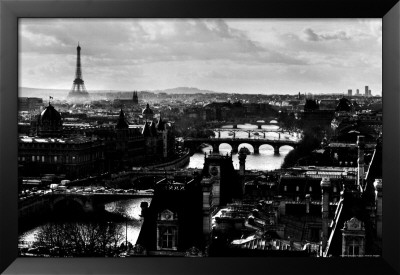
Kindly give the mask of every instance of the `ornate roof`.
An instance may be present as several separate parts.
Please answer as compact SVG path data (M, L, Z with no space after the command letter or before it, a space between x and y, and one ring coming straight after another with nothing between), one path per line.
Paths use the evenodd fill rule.
M125 118L124 112L123 112L122 108L121 108L118 121L116 127L118 129L125 129L129 128L129 125Z
M153 111L150 109L149 104L147 104L145 109L143 109L142 114L148 116L153 115Z
M151 133L149 124L146 122L145 123L143 129L142 134L144 137L148 137L151 136Z
M44 124L60 125L61 123L61 116L59 112L49 103L49 104L42 112L39 117L39 123L41 124L46 123Z
M350 100L347 99L343 97L343 98L340 99L339 102L336 107L336 111L343 111L348 112L352 111L353 107L353 105Z

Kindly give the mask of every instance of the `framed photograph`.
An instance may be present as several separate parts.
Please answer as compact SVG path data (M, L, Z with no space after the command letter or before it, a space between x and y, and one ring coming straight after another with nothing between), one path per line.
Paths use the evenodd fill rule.
M0 246L0 269L4 274L145 273L219 274L356 273L399 274L398 200L399 156L397 152L399 136L399 45L400 7L396 0L380 3L373 1L321 2L315 1L246 1L168 1L59 1L1 2L1 30L0 153L0 213L1 225Z

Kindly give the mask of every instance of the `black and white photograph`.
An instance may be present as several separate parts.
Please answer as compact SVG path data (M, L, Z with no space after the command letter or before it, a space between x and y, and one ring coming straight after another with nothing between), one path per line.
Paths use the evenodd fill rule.
M383 253L382 236L383 211L382 132L383 111L382 96L382 18L263 18L193 18L18 18L18 257L25 257L292 257L381 257Z

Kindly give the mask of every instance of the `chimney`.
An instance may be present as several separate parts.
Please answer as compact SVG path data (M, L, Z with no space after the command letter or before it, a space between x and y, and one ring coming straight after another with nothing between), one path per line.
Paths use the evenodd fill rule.
M382 179L375 179L374 183L375 191L376 212L376 229L377 237L380 239L382 239Z
M358 179L357 183L359 187L363 187L363 183L365 175L364 168L365 170L364 155L364 151L365 145L364 136L359 136L357 137L358 155Z
M331 183L329 178L322 178L320 185L321 185L322 197L322 249L324 252L327 245L328 238L329 220L329 205L330 195Z

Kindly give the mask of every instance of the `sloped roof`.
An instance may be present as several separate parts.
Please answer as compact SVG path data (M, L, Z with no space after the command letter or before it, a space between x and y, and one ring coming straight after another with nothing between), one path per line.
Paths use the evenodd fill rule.
M118 129L128 129L129 127L129 125L125 118L125 115L122 109L121 108L118 121L116 127Z
M145 123L142 131L142 135L145 137L150 137L151 135L150 127L148 123L146 121Z

